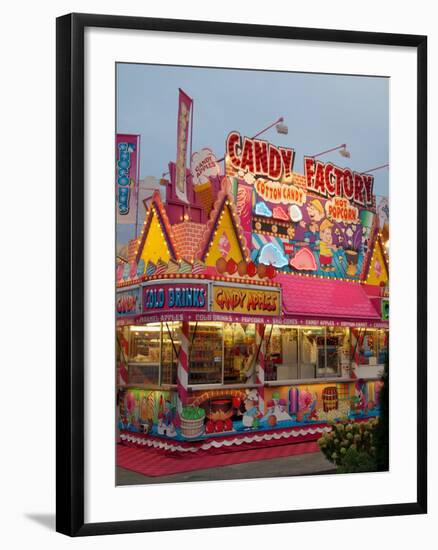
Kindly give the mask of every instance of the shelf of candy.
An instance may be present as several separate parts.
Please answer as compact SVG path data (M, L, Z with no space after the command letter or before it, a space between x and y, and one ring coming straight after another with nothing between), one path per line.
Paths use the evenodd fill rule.
M139 384L143 385L154 384L154 385L159 384L159 363L144 363L134 362L128 364L128 384Z
M237 383L241 382L241 375L245 361L245 356L243 351L237 345L232 349L225 347L224 354L224 383Z
M212 358L208 352L203 358L196 356L190 360L189 375L189 384L213 384L222 382L221 372L222 370L222 356L216 356ZM209 359L206 359L208 355Z
M194 330L191 335L192 344L189 356L190 360L189 369L189 384L209 384L222 382L222 338L221 327L211 326L198 326Z
M164 353L162 358L161 381L162 384L177 384L177 373L178 363L174 356L172 361L172 355L167 356L166 357Z

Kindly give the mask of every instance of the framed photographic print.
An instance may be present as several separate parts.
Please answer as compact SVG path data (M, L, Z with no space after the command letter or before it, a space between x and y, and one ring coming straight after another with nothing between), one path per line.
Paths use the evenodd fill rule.
M57 531L71 536L184 529L426 513L426 37L421 36L99 15L71 14L57 19Z

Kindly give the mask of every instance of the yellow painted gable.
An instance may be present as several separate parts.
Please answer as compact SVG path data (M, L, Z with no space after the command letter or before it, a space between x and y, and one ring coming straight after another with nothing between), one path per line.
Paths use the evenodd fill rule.
M386 268L380 241L376 240L373 251L366 281L367 284L374 285L378 285L382 282L386 284L388 280L388 273Z
M160 259L167 263L171 256L168 246L162 233L161 227L155 213L153 213L148 232L144 241L143 247L140 258L143 259L146 265L149 260L155 263Z
M244 259L239 244L239 238L235 231L232 221L231 213L230 213L229 208L225 207L223 211L210 247L209 248L205 261L207 266L214 266L218 258L223 257L227 260L231 258L238 262ZM228 254L224 254L222 246L220 246L220 242L223 238L223 234L225 234L230 245Z

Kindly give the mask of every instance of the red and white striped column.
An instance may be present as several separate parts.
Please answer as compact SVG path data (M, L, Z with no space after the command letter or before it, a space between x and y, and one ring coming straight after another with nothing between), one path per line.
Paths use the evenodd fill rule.
M264 414L265 412L265 390L264 386L265 380L265 342L264 338L265 330L265 325L261 324L256 324L256 349L259 350L257 362L256 373L256 384L261 386L257 387L258 399L258 406L261 413Z
M350 378L357 378L357 375L355 371L360 365L361 362L360 357L360 351L363 345L365 333L365 330L353 328L351 330L351 361ZM353 362L357 366L353 368Z
M177 384L177 404L178 416L181 417L183 407L187 404L188 390L188 372L189 364L188 366L189 343L189 321L182 321L181 332L181 345L178 357Z

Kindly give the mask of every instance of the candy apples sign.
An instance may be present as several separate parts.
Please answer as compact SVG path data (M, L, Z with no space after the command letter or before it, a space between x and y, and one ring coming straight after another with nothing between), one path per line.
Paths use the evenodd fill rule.
M213 286L213 299L212 310L216 312L229 312L242 314L265 315L280 315L280 291L257 290L242 288L237 288L222 286Z
M196 152L192 155L191 162L191 171L194 185L205 183L212 177L220 175L220 167L212 150L208 148L203 148L200 152Z
M256 176L261 176L276 181L292 181L292 174L295 154L293 149L282 147L277 147L265 141L241 136L238 132L233 131L228 136L226 144L226 154L227 170L232 173L244 172L248 172Z
M326 197L342 197L361 206L368 206L373 205L374 201L373 194L373 188L374 178L370 175L354 172L347 168L340 168L330 163L324 163L317 161L312 157L305 157L304 160L306 184L308 190Z

